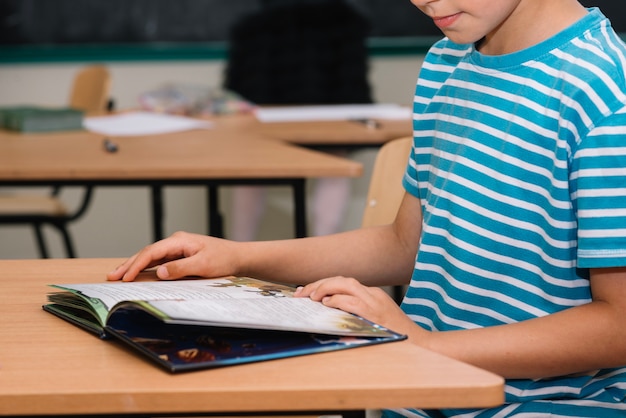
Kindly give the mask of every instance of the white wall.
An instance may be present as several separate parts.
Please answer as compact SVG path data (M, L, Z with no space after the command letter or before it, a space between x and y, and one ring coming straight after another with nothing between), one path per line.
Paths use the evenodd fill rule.
M125 257L152 241L149 195L146 187L101 187L96 189L92 205L85 217L72 225L71 230L79 257ZM112 95L118 109L136 106L138 94L168 82L216 86L221 85L223 66L221 61L201 62L162 62L108 63L113 78ZM76 71L83 63L0 65L0 106L25 104L62 105L67 102L71 82ZM382 57L371 60L370 79L376 101L410 105L414 85L421 63L421 57ZM165 192L166 235L179 230L206 233L206 193L202 187L166 187ZM293 235L292 222L291 194L289 188L273 187L270 192L259 239L289 238ZM359 227L375 150L369 149L355 152L349 157L365 164L363 177L354 180L351 199L343 225L344 230ZM26 226L4 227L0 228L0 259L38 257L32 231ZM45 230L53 257L63 257L64 253L56 230ZM229 206L228 188L223 188L221 192L222 211L227 219ZM63 195L70 206L77 203L78 194L76 190L68 190Z

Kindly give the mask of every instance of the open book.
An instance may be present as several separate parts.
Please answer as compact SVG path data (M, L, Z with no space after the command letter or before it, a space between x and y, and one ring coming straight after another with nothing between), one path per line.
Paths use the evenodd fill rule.
M224 366L349 348L405 339L406 337L354 315L322 305L307 298L293 298L294 287L243 277L170 281L120 282L50 285L60 291L51 292L43 309L104 338L115 338L121 340L172 372Z

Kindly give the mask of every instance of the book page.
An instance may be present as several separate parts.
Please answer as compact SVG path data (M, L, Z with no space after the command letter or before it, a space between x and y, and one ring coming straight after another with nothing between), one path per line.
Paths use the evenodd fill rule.
M139 302L138 305L160 317L166 316L177 323L231 327L299 331L340 335L367 336L384 336L392 333L359 317L305 298L293 298L294 287L243 277L214 279L142 282L110 282L82 284L53 285L92 300L92 305L104 305L109 311L119 303L132 301ZM119 312L129 307L122 305Z
M208 299L233 299L261 298L270 296L281 297L291 297L295 289L288 286L242 277L230 278L191 280L142 282L111 282L80 284L65 284L52 286L63 289L76 291L89 298L99 299L109 310L116 304L123 301L142 300L148 301L159 300L185 300Z
M300 298L269 297L261 299L226 299L214 300L209 303L197 300L191 301L150 301L150 305L169 316L166 322L175 323L195 323L199 325L228 326L236 327L310 332L315 333L325 333L337 335L372 336L392 335L387 330L346 312L325 306L308 298Z

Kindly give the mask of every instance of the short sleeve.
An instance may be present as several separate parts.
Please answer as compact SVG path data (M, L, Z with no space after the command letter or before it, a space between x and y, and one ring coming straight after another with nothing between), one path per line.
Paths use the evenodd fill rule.
M580 268L609 267L626 266L626 106L618 112L604 119L601 124L595 126L581 142L573 157L571 174L572 200L576 211L578 223L578 263Z

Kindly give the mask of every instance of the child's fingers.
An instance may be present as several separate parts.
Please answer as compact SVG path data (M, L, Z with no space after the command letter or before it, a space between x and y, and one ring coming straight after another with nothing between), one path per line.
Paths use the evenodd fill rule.
M333 277L322 279L303 287L298 293L298 296L303 297L309 297L313 300L320 301L325 297L337 294L347 294L358 295L364 287L356 279L337 276L338 277Z

